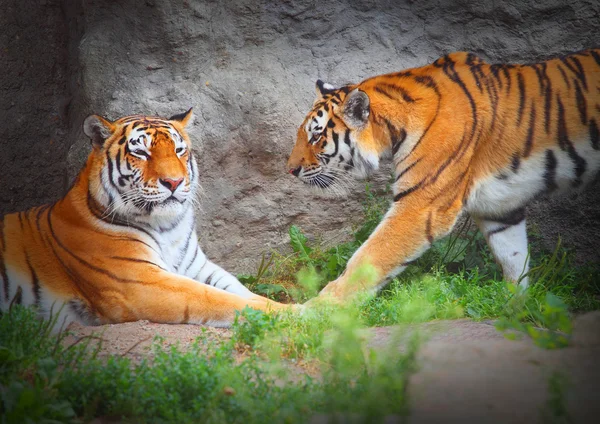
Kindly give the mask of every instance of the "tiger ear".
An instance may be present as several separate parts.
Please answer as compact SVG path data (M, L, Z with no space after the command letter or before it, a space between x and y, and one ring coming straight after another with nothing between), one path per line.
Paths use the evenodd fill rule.
M101 147L108 138L113 134L115 127L112 122L98 115L89 115L84 121L83 126L83 130L86 136L90 138L93 147Z
M335 91L335 88L331 84L325 83L321 80L319 78L316 82L316 92L318 99L323 98L326 94L330 94L331 92Z
M370 99L366 93L356 88L348 94L341 105L342 117L348 126L354 129L359 129L365 126L368 120L370 113Z
M174 115L169 118L170 121L176 121L180 123L184 128L190 123L192 122L193 118L193 108L189 108L186 112Z

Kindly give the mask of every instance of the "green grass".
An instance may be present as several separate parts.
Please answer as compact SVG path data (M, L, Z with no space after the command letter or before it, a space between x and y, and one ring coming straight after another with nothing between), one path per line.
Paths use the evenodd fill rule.
M392 281L378 296L365 296L342 306L318 305L300 315L284 314L273 316L246 308L235 321L232 338L212 345L202 336L190 350L164 349L156 342L152 358L136 364L124 357L101 357L84 341L68 348L63 342L64 334L50 335L51 323L38 320L34 311L16 305L0 318L0 423L53 422L86 422L96 417L111 417L133 422L178 422L221 423L305 422L317 414L347 414L358 422L378 422L388 415L404 416L409 413L406 392L407 379L415 369L415 356L419 342L417 334L402 354L397 349L369 351L364 339L364 328L468 317L478 320L495 319L500 330L512 329L529 336L541 347L558 348L568 344L572 313L600 309L600 287L598 267L574 267L569 252L559 245L554 252L541 251L533 239L529 290L525 294L500 279L501 275L480 235L465 226L451 236L437 242L421 259ZM298 227L290 228L290 253L272 252L265 254L257 273L239 276L252 290L278 300L302 302L316 295L327 282L337 277L353 253L376 226L387 208L387 202L367 189L364 223L354 229L351 240L331 246L307 238ZM555 380L549 382L554 397L547 407L552 416L563 417L561 386ZM398 326L396 337L402 337L403 326ZM312 372L289 371L299 367Z
M502 280L502 274L480 232L473 229L468 220L451 235L438 241L417 261L391 282L379 295L360 306L364 324L372 326L464 316L478 320L498 318L508 314L516 314L513 287ZM239 276L253 291L280 301L291 301L301 303L314 296L327 282L335 279L344 269L348 260L379 223L389 205L385 198L374 195L367 185L367 194L363 205L364 223L355 229L350 240L329 247L320 240L309 241L300 228L293 226L289 229L291 253L272 252L268 260L264 256L257 274ZM600 309L600 268L598 264L582 266L574 266L572 253L558 243L554 252L543 251L539 246L538 236L530 233L530 286L525 300L518 296L523 303L518 311L520 319L544 326L537 315L543 310L549 295L557 297L573 313ZM417 315L411 311L422 309Z
M166 350L155 344L154 358L134 365L128 358L116 356L100 359L93 353L85 353L86 347L83 343L71 349L60 343L63 336L54 337L48 333L46 324L36 318L34 311L17 306L0 318L0 350L2 357L0 372L0 421L4 423L50 422L86 422L95 417L117 418L133 422L263 423L268 422L304 422L314 414L333 414L339 412L354 414L367 422L376 422L386 414L405 414L407 410L405 391L407 378L414 368L415 343L404 354L399 352L364 355L359 336L352 321L338 314L330 327L333 347L322 353L319 364L320 379L315 379L299 374L297 381L277 382L288 376L285 363L268 360L274 352L258 348L268 335L284 323L250 309L243 311L244 320L235 323L233 339L218 346L203 346L207 339L199 338L189 352L182 352L176 347ZM255 346L255 352L241 362L235 362L235 353L241 344Z

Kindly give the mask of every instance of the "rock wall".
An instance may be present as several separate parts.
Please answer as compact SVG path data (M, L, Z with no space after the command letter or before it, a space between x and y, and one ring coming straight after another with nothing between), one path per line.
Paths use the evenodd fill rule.
M201 182L204 189L198 218L202 243L207 254L233 271L251 271L263 251L286 244L287 227L295 222L311 235L326 240L344 238L353 222L359 221L365 183L357 183L352 197L343 199L316 194L285 173L285 161L294 141L296 129L313 101L316 78L336 84L358 81L372 75L423 65L452 50L469 50L491 61L530 61L599 44L600 6L597 1L480 1L454 0L389 1L361 0L303 1L230 0L226 1L92 0L35 2L33 7L17 0L2 0L10 12L0 15L0 23L11 30L0 34L11 73L1 80L2 109L2 159L1 212L7 212L59 197L80 167L90 149L80 130L84 117L95 112L113 119L132 112L168 116L194 106L196 119L190 133L200 153ZM558 228L585 259L595 258L599 226L588 228L599 216L594 189L581 198L535 208L541 232L552 234L545 243L554 244ZM586 219L566 219L565 212L577 208L576 216L586 210ZM372 184L382 188L388 176L383 172Z
M67 135L69 124L69 69L68 46L69 32L60 1L39 2L39 7L33 7L33 1L10 1L0 0L0 202L0 214L55 200L65 185L67 165L66 156L71 143Z

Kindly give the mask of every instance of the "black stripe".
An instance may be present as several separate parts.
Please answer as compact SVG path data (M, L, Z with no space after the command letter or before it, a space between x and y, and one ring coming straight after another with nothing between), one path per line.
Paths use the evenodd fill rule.
M438 98L437 104L435 113L433 118L426 128L423 133L412 148L410 152L398 163L400 163L410 156L414 150L418 147L421 142L433 125L437 118L439 113L440 107L440 93L438 88L434 80L429 76L415 76L414 79L417 83L422 84L429 88L432 88L435 92Z
M534 137L536 113L535 102L532 102L532 105L530 113L529 122L529 126L526 139L525 144L523 155L526 159L529 156L532 150Z
M21 286L18 286L16 291L15 295L11 301L9 306L9 310L12 308L13 304L17 304L18 305L22 304L22 290Z
M557 160L555 154L551 149L546 150L545 166L544 179L546 187L546 192L551 192L557 189L558 187L556 183L556 176Z
M108 175L110 183L114 186L117 191L118 192L119 192L117 187L114 182L112 178L114 170L114 166L108 150L106 152L106 157L108 168Z
M521 72L518 72L517 76L518 80L519 96L519 104L517 122L517 126L519 126L521 122L523 114L525 103L526 95L526 91L523 77Z
M519 208L512 211L497 217L493 216L487 217L483 217L483 219L511 226L516 225L523 221L526 217L525 208Z
M594 150L600 150L600 133L596 122L594 119L590 119L589 126L590 141Z
M23 226L23 221L22 212L18 212L17 215L19 222L21 230L22 233L24 231Z
M490 66L490 71L492 75L498 83L499 87L499 89L502 89L503 85L502 81L499 74L499 71L502 65L496 64L494 64Z
M194 280L200 281L198 280L200 275L200 274L208 262L208 259L205 255L205 261L194 278Z
M587 82L585 72L581 63L579 59L575 56L571 56L570 58L574 63L577 70L575 73L581 82L583 86L584 90L588 90Z
M197 246L195 250L194 255L183 273L185 276L189 270L189 269L191 266L195 261L196 260L199 249L199 246Z
M121 154L121 149L118 149L117 152L116 159L115 161L117 169L120 175L122 175L121 171L120 170L120 166Z
M350 131L348 130L346 130L344 138L344 143L350 146L351 142L350 137Z
M504 231L507 229L512 227L512 225L503 225L491 231L489 231L486 235L487 239L488 238L493 235Z
M167 271L166 269L155 263L147 260L136 258L117 256L110 256L110 259L118 260L137 263L141 263L157 267L163 271Z
M520 166L520 158L519 153L514 153L512 157L511 168L514 173L518 173L517 172Z
M428 217L426 223L426 237L430 244L432 244L434 240L434 238L431 231L433 229L431 228L432 222L431 224L432 218L432 212L429 212Z
M47 217L47 222L51 237L61 248L79 263L94 271L107 276L117 281L124 283L139 283L143 284L143 281L122 278L111 272L107 270L96 266L83 259L77 255L65 246L56 235L53 228L52 221L52 217L53 207L51 207L48 212Z
M181 256L175 268L178 270L186 256L191 238L194 233L193 229L190 229L189 233L187 238L183 249L181 253Z
M480 65L473 64L469 66L469 69L475 81L475 85L478 87L480 92L482 92L483 88L479 77L480 67Z
M540 91L540 95L541 97L544 93L545 85L545 80L544 76L545 70L545 64L534 64L536 65L532 65L537 77Z
M471 139L473 136L476 128L478 124L478 121L476 104L471 93L468 89L463 81L459 76L454 67L454 63L447 57L443 66L443 70L450 80L457 84L465 94L470 104L473 123L471 134Z
M375 87L375 91L379 92L387 97L392 99L397 100L398 98L396 94L399 94L405 102L412 103L416 100L411 96L408 93L403 87L397 86L390 84L384 83L380 83Z
M215 284L211 284L215 287L217 287L218 282L223 278L223 275L219 277L214 283ZM226 286L229 287L229 286L230 285Z
M331 133L335 148L334 152L330 154L323 154L324 157L329 158L333 157L337 155L339 150L339 137L338 133L337 133L332 130ZM349 130L345 130L348 131L349 133Z
M561 58L562 63L564 63L567 68L581 81L585 90L587 90L587 84L585 76L579 60L571 56L565 58ZM575 63L575 67L569 62L569 58Z
M422 181L414 186L401 192L400 192L394 196L394 202L396 202L400 200L404 197L419 189L421 187L422 183Z
M40 305L40 299L41 301L40 294L41 296L40 289L40 285L39 280L35 271L31 265L29 258L29 257L26 252L26 263L29 269L30 274L32 279L32 291L34 298L34 302L35 304L39 309Z
M593 57L598 66L600 66L600 55L597 51L593 50L589 50L590 55Z
M575 90L577 105L580 116L582 124L587 124L587 103L582 91L579 83L575 80Z
M562 66L558 64L557 67L559 70L562 76L563 80L567 86L567 89L570 89L571 87L570 81L565 72Z
M558 121L557 125L558 137L558 142L561 149L568 152L569 156L574 163L576 178L573 183L573 186L576 187L582 184L581 176L585 173L587 164L584 158L580 157L569 138L566 124L564 107L559 96L557 94L558 112Z
M216 271L213 271L207 278L205 281L205 284L210 285L212 285L212 280Z
M422 158L420 158L418 159L399 173L396 177L395 182L396 182L405 174L411 169L418 163L419 163Z
M498 91L494 82L494 79L490 78L486 78L486 87L490 101L491 105L492 113L492 118L490 126L490 131L494 130L497 117L497 108L499 100L499 96Z
M436 86L435 90L438 97L438 101L436 106L436 110L433 119L431 120L421 136L419 138L408 154L404 156L402 160L398 163L401 163L413 153L427 134L435 122L437 120L440 108L440 104L441 102L439 93Z
M86 293L85 290L86 286L88 285L95 286L89 283L84 276L79 274L70 268L59 255L51 239L50 234L46 231L42 232L44 233L40 233L45 242L51 249L53 254L56 259L60 264L70 280L72 285L79 287L80 291L80 295L85 298L90 305L89 298L89 293ZM51 210L55 205L50 205L48 209ZM87 285L82 284L83 283L87 283Z
M508 93L510 92L512 80L511 79L511 74L508 66L504 66L501 68L506 80L507 84L506 93Z
M116 215L112 217L109 222L108 217L104 216L104 212L99 210L97 206L95 206L97 202L93 198L90 192L88 191L87 201L89 210L96 218L104 222L112 225L125 227L128 228L132 228L145 234L153 240L160 249L160 244L158 240L147 230L142 227L138 226L122 220L121 218ZM150 245L140 240L132 239L141 243L149 247L158 254L162 254Z
M437 85L432 77L428 76L415 76L414 79L417 83L427 86L428 88L432 88L438 95L440 94Z
M449 155L439 168L433 176L428 177L427 184L435 183L444 170L452 163L452 161L458 162L464 155L469 145L468 138L466 137L465 130L463 130L463 134L461 138L461 141L457 149ZM483 128L481 128L478 135L478 139L483 129Z
M384 118L391 138L392 153L394 157L396 155L407 136L407 134L404 128L399 129L394 126L389 120Z

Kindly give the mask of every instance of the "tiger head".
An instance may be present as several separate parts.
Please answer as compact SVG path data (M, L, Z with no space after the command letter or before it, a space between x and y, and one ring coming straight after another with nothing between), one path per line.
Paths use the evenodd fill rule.
M342 188L350 177L363 178L379 167L379 153L376 147L377 143L369 118L371 113L369 98L366 93L355 86L345 86L338 89L319 80L316 84L317 97L311 110L297 131L297 140L287 163L289 173L297 177L306 184L324 189L338 183Z
M137 115L123 117L113 122L98 115L90 115L84 122L83 131L91 140L93 148L88 163L90 168L89 179L89 191L93 198L105 208L108 215L113 214L149 221L156 218L174 218L180 216L194 199L195 190L197 186L197 165L193 157L190 140L184 129L192 119L193 114L191 109L186 112L167 119Z

